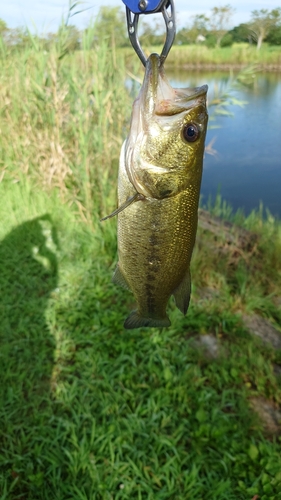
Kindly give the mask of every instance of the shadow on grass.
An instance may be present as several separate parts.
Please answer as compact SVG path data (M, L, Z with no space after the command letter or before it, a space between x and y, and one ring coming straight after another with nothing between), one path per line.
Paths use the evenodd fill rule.
M48 316L56 319L49 324L57 338L56 363L54 358L55 344L45 319L48 297L57 286L56 235L50 217L46 216L28 222L16 228L0 244L0 312L1 316L0 351L0 500L175 500L249 500L258 494L261 498L277 498L281 488L280 445L263 438L249 408L248 400L251 393L272 399L280 394L271 366L271 355L253 342L236 317L222 304L212 307L192 305L185 319L172 309L173 320L171 329L124 331L122 323L132 297L110 283L110 259L91 244L94 240L77 230L75 236L75 254L69 240L64 239L71 262L71 271L64 275L62 259L60 266L60 294L53 294ZM200 351L191 334L196 332L216 332L217 357L209 357ZM51 375L53 394L50 386Z
M36 461L40 461L40 452L44 444L44 424L49 423L51 413L50 384L55 344L46 324L45 312L50 294L57 286L57 260L51 245L55 248L57 244L56 232L49 214L26 222L13 229L0 243L0 315L1 319L0 328L0 444L1 451L0 466L1 472L5 474L7 480L5 484L21 483L21 474L36 484L40 483L41 479L40 473L35 473ZM13 495L16 495L17 486L13 486Z

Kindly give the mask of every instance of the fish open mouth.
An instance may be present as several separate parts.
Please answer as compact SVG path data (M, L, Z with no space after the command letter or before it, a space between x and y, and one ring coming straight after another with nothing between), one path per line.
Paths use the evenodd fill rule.
M163 65L161 66L160 56L157 54L151 54L147 61L144 80L142 88L140 92L141 107L148 116L152 114L160 115L174 115L188 110L196 105L200 104L200 101L205 102L208 86L204 85L200 87L180 89L174 89L169 83L164 72Z

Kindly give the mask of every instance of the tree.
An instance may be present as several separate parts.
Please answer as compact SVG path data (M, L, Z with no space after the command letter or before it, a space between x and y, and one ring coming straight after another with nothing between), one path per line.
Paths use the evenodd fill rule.
M141 25L141 43L142 43L147 46L151 46L160 45L164 43L165 37L165 33L162 25L159 21L155 21L153 25L147 21L143 21Z
M219 7L213 7L211 11L211 15L209 21L209 25L213 35L216 37L216 46L219 47L222 39L228 30L230 20L234 12L234 10L231 5L227 4L227 5Z
M114 7L102 6L99 10L95 25L96 41L105 39L109 40L111 43L117 46L123 46L128 44L128 39L126 29L126 24L123 10L119 7Z
M253 36L257 43L257 50L261 49L262 43L272 28L276 27L279 23L281 18L281 8L277 8L270 11L267 9L256 10L252 11L251 16L250 26Z
M6 22L0 18L0 36L1 38L7 29L8 29L7 26Z
M30 44L30 39L27 28L21 27L17 27L19 28L8 29L10 28L5 29L1 34L5 44L10 47L20 49L25 47Z
M201 38L205 39L207 32L207 26L209 19L203 14L193 16L193 22L189 27L185 27L180 30L177 34L176 39L176 43L180 45L184 44L195 43Z
M267 37L266 38L266 42L267 42L271 45L281 45L281 25L277 25L273 27L272 27L269 32Z
M3 49L5 44L5 35L7 32L7 25L5 21L0 18L0 47L1 53Z
M189 31L189 36L192 42L196 42L200 36L205 38L207 34L208 29L207 27L209 20L209 19L206 15L202 14L198 14L198 15L193 16L193 23Z
M234 42L247 42L251 43L252 41L252 36L251 31L248 24L244 23L243 23L236 26L231 30L229 32L232 36Z
M178 31L177 32L175 40L175 44L178 45L187 45L185 44L189 43L189 32L188 28L183 28Z
M220 44L221 47L228 47L232 46L233 42L234 41L232 36L231 33L227 32L223 37Z
M79 31L76 26L72 25L67 25L66 30L66 40L65 42L67 46L68 50L68 52L72 52L79 49L80 47L80 43L81 35Z

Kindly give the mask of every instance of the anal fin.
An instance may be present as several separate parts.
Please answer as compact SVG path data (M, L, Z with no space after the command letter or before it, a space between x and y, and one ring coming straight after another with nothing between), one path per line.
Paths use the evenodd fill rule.
M183 279L176 289L173 292L174 297L175 299L176 305L181 312L185 315L186 315L189 306L191 290L191 281L190 270L188 269Z

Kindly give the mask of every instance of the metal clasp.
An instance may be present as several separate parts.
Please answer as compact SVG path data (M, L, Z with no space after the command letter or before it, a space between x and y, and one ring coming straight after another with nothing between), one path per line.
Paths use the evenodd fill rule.
M130 11L136 14L140 14L144 13L148 14L153 13L160 12L164 4L167 4L167 0L122 0L124 4L128 7Z
M166 38L160 57L160 64L163 64L173 44L176 32L175 12L173 0L150 0L138 0L138 12L135 12L136 8L136 0L122 0L126 5L126 12L128 33L130 41L134 49L144 66L146 65L147 59L141 46L138 37L138 22L140 13L147 14L162 12L166 27ZM134 7L134 11L130 10ZM150 10L153 8L154 6L154 10Z

